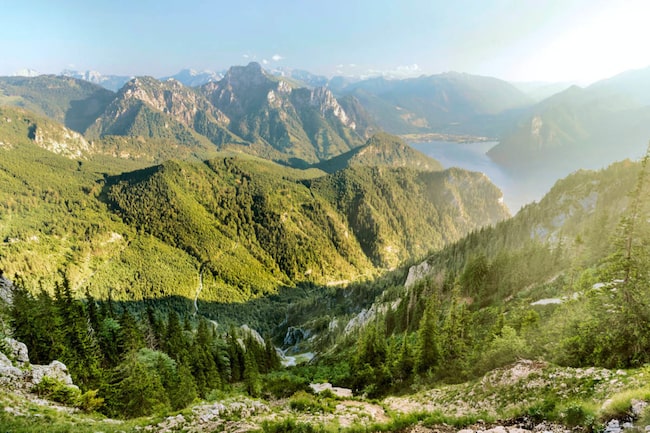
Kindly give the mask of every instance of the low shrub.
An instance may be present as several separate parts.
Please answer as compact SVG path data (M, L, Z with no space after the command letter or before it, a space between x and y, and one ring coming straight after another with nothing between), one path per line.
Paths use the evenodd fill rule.
M546 398L543 400L535 403L529 407L526 411L526 415L536 422L540 422L551 419L555 419L556 416L555 411L557 403L555 399L550 398Z
M289 403L291 409L301 412L315 413L320 412L330 412L331 410L328 406L320 401L314 396L304 391L299 391L290 398Z
M288 418L283 420L271 422L267 421L263 422L262 427L262 432L267 433L314 433L320 431L310 424L299 422L292 418Z
M97 397L98 390L90 390L80 395L76 402L76 406L80 409L85 412L96 412L103 404L105 400L101 397Z
M560 421L568 426L575 427L579 426L593 428L597 421L596 412L595 407L582 402L572 402L565 405L560 411Z
M277 398L286 398L291 396L300 391L308 391L309 387L309 382L306 378L292 374L288 372L275 372L264 375L262 379L264 386L264 393Z
M46 398L53 401L72 406L76 405L81 395L79 388L65 384L61 381L47 376L44 376L40 382L33 387L32 391L36 393L40 397Z

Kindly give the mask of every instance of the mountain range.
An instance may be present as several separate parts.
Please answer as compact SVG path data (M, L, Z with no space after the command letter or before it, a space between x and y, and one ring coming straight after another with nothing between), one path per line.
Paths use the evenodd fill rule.
M264 72L259 64L252 63L245 67L232 67L220 81L213 81L196 88L186 86L174 79L160 81L150 77L137 77L130 80L115 93L85 81L67 77L41 76L32 78L20 77L0 78L3 102L23 107L56 120L94 140L100 141L115 154L136 158L142 156L136 139L141 138L167 144L147 156L159 161L161 155L169 156L169 147L176 147L180 153L192 153L205 156L216 150L231 149L303 167L359 146L368 138L373 126L362 109L353 101L345 101L351 109L349 115L326 87L306 88Z
M234 67L200 85L189 86L174 78L130 77L116 91L70 76L0 77L0 353L0 423L13 431L31 431L47 419L56 430L124 431L189 429L199 431L407 431L507 431L555 430L616 431L620 419L650 424L650 411L638 403L650 401L647 382L650 343L648 335L650 206L647 200L650 150L640 162L624 160L597 171L580 169L559 180L562 172L632 155L646 138L650 71L634 71L584 88L572 86L538 102L513 86L497 79L452 73L393 82L382 79L322 82L322 78L300 70L270 73L255 63ZM446 136L458 140L475 135L500 139L489 155L517 179L544 175L555 183L547 194L510 217L501 192L484 173L443 167L389 131ZM27 342L30 360L50 364L47 371L71 369L58 380L37 377L42 368L28 364L26 347L6 334ZM31 393L80 408L68 411L42 409ZM337 387L320 395L308 384L325 381ZM83 414L81 410L137 420L116 421ZM311 363L279 371L281 352L287 366L309 358Z
M545 176L553 180L580 166L596 166L616 157L633 156L648 130L646 102L650 97L642 88L649 71L630 72L584 89L574 86L536 104L513 86L497 79L452 73L399 81L376 79L347 83L335 89L305 86L290 74L317 83L321 79L301 70L273 76L256 63L236 67L200 86L188 87L172 77L163 81L150 77L134 77L114 92L84 80L64 76L0 77L0 102L22 108L3 108L3 148L15 154L34 146L80 162L78 168L90 167L102 176L78 185L127 225L110 231L125 238L130 230L150 234L149 243L129 242L125 251L156 241L191 270L205 265L214 287L221 285L236 299L246 299L284 285L311 279L322 282L354 279L390 267L457 239L470 231L508 216L499 202L501 195L485 178L459 170L444 171L438 162L414 150L395 136L375 132L392 123L405 128L419 115L421 130L470 132L492 119L491 127L507 124L506 119L519 119L488 154L506 168L527 176ZM237 268L213 259L236 244L238 253L230 258L245 264L253 276L242 279L228 272ZM29 172L28 161L16 155L10 173ZM203 191L218 191L233 193L233 202L217 197L208 200ZM4 239L25 239L27 235L13 236L19 225L5 228ZM91 272L89 268L78 271L77 284L86 279ZM13 265L2 265L15 272L24 272L27 264ZM184 218L183 231L176 233L175 217ZM180 292L188 294L193 283L185 282ZM67 176L58 169L52 176ZM395 112L412 114L395 118ZM230 214L228 224L219 221ZM141 209L142 199L150 203Z
M202 148L209 142L297 166L306 166L358 146L379 129L398 134L441 134L446 137L486 137L500 142L488 155L498 164L520 176L534 170L539 177L551 171L553 180L581 167L599 168L623 157L639 157L648 135L649 69L630 71L582 88L564 83L510 83L494 78L452 72L403 80L379 78L366 79L337 77L330 79L297 69L281 69L265 71L255 62L245 67L235 67L220 73L184 70L175 75L158 80L164 83L171 78L208 99L209 103L226 115L213 124L214 108L205 112L205 100L196 120L200 125L173 126L168 118L169 131L155 131L146 125L145 114L136 115L134 108L129 112L152 138L160 134L163 141L179 135L194 148ZM102 114L110 97L96 88L92 108L89 100L75 102L66 125L82 133ZM230 85L238 93L236 81L255 83L254 75L265 76L266 84L258 80L257 92L266 92L267 101L247 99L244 94L236 104L215 94L227 92ZM68 75L99 83L115 82L115 98L123 97L122 86L134 88L131 77L101 76L97 73L64 71ZM45 103L36 108L28 95L21 95L22 100L12 102L51 116L54 108ZM243 118L241 112L256 111L252 116L268 118L268 127ZM144 131L129 131L128 121L114 119L109 122L123 124L119 136L131 136ZM305 141L305 137L322 150L302 149L292 143ZM316 118L306 110L306 100L311 108L318 99L320 115ZM15 77L3 79L4 86L27 79ZM21 91L7 89L2 92L15 98ZM208 140L191 135L195 126ZM129 148L128 140L117 139L120 148ZM337 149L330 153L322 151L331 144ZM86 119L80 119L75 110L86 112ZM34 80L32 91L43 91ZM270 83L284 83L282 89ZM237 137L225 134L224 127ZM271 89L273 102L268 100ZM284 93L290 87L292 95Z

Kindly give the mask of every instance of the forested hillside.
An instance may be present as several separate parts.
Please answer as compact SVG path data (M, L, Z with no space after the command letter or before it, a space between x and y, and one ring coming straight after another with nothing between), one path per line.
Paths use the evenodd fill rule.
M595 366L611 368L639 367L648 361L650 343L644 333L650 322L644 311L650 300L647 288L649 276L647 250L649 209L645 199L648 189L648 169L645 160L641 163L621 162L599 172L581 171L559 182L540 203L527 206L511 219L473 233L433 254L427 261L410 268L405 285L395 284L386 288L364 315L357 316L357 332L337 331L341 347L328 353L328 361L350 371L347 385L371 395L400 390L412 383L467 380L521 358L538 359L572 367ZM341 356L345 346L353 352Z
M39 281L53 283L59 279L59 273L66 275L75 294L88 289L95 297L129 300L175 296L221 302L244 301L302 281L321 284L352 280L377 274L381 269L395 266L413 254L421 255L463 235L468 231L508 216L499 202L500 192L481 175L456 170L433 175L406 169L365 170L361 168L329 175L315 169L295 170L252 158L235 157L224 154L204 162L169 161L160 165L133 171L138 164L97 154L96 145L52 121L15 109L3 109L3 183L3 213L1 267L8 275L21 274L27 287L38 288ZM353 183L354 196L339 199L335 190L346 179ZM65 155L87 159L72 160L44 150L53 149ZM408 217L413 205L426 210ZM483 205L488 212L469 212ZM373 184L378 182L384 186L378 191Z
M36 77L0 77L0 104L20 107L48 117L79 133L84 133L88 127L102 112L114 97L114 93L98 85L68 77L48 75L44 75Z

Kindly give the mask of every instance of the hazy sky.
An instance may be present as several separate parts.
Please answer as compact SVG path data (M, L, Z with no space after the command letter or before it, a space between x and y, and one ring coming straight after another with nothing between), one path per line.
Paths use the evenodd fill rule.
M268 68L279 66L304 69L323 75L388 73L406 76L438 73L452 70L518 81L577 81L584 84L628 70L650 66L650 2L615 0L325 0L181 0L44 0L18 1L0 0L0 75L11 75L21 69L30 68L42 73L60 73L63 69L94 70L107 74L164 76L173 74L184 68L219 70L256 60Z

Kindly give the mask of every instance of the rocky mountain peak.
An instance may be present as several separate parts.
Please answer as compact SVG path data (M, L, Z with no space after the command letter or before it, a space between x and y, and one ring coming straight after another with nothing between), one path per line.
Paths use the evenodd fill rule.
M330 114L337 118L344 125L352 129L356 129L356 124L347 114L331 91L325 87L319 87L312 89L302 89L303 91L297 96L296 101L299 105L313 107L317 109L323 116Z
M247 86L259 86L268 84L270 80L258 62L252 62L245 66L232 66L227 72L223 80L219 81L221 87L225 86L224 85L236 87Z
M199 110L209 111L218 120L224 123L228 121L227 117L210 105L202 96L192 89L187 87L173 77L162 82L152 77L136 77L128 82L120 91L120 96L125 100L131 99L140 101L157 110L170 115L179 122L187 126L191 126Z

